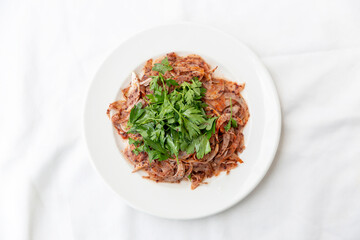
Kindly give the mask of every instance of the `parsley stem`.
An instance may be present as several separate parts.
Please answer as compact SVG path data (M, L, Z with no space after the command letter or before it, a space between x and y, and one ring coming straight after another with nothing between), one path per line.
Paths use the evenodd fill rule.
M173 118L171 117L167 117L169 118L158 118L160 119L154 118L148 118L144 121L139 124L142 125L149 122L154 121L161 121Z

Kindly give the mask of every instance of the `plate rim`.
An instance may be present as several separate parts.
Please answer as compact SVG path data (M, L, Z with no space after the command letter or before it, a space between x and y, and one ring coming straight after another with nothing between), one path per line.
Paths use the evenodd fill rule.
M191 22L182 21L166 24L156 25L149 28L144 28L131 35L122 41L113 48L99 64L88 85L83 106L82 119L82 129L83 133L82 136L85 141L85 143L90 162L95 171L100 177L107 187L111 189L119 198L134 209L150 215L167 219L180 220L185 220L198 219L217 214L226 210L232 207L244 199L257 187L267 174L276 156L280 141L282 129L282 114L280 100L276 86L267 68L261 60L253 50L235 36L212 26ZM276 134L274 137L274 145L266 163L266 165L258 175L257 180L241 195L229 203L213 211L209 211L202 214L198 214L197 216L183 217L172 217L167 215L157 214L134 204L124 197L107 182L96 165L91 153L87 134L86 123L86 117L87 107L91 89L100 71L115 52L125 43L132 39L137 37L147 31L164 27L174 26L178 26L178 25L204 28L210 31L213 31L226 36L239 44L247 53L251 59L257 66L258 74L262 74L262 81L265 81L271 89L272 97L274 101L275 111L275 116L277 124L275 127L277 129Z

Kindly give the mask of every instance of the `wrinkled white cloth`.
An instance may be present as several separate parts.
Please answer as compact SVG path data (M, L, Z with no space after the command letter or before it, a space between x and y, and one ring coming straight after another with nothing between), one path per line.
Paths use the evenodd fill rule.
M2 0L0 6L0 239L33 239L37 240L60 239L208 239L360 239L360 13L360 1L307 0L205 1L176 0L132 1L73 1L69 0L37 1L22 1ZM282 107L283 121L281 142L275 159L266 177L248 197L234 207L222 213L202 219L186 221L160 219L132 209L110 190L91 166L82 135L82 114L86 91L97 69L110 52L131 35L146 28L175 21L191 21L210 25L232 34L250 46L265 63L277 87Z

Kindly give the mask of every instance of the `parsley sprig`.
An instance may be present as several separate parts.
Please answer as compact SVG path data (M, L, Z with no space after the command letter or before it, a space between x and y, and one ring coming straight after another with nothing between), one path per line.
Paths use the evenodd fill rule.
M202 83L196 78L192 78L191 83L185 82L180 85L173 79L164 77L166 72L172 69L166 57L162 62L154 65L153 70L158 72L158 76L152 76L150 87L153 93L147 96L148 105L144 109L141 102L135 105L131 111L128 123L130 133L139 133L143 138L140 142L129 138L129 143L135 146L134 153L147 152L150 161L157 160L161 161L175 156L177 160L179 151L185 151L189 154L196 152L196 157L199 159L203 158L205 154L209 153L211 149L209 140L215 132L215 126L217 117L208 117L203 108L207 106L201 99L205 94L206 89L202 87ZM170 94L165 86L175 86L175 88Z
M235 128L237 127L237 123L236 120L233 119L232 114L233 116L232 107L232 100L230 96L230 106L231 114L230 119L228 123L224 128L226 131L229 131L231 127L231 126Z
M160 73L165 74L165 72L170 71L173 69L172 67L169 63L167 56L166 58L165 58L160 62L162 63L155 63L153 69L151 70L159 72Z

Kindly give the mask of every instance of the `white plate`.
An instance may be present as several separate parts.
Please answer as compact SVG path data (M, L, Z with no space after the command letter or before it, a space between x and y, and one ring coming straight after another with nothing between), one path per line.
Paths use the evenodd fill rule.
M217 30L204 26L186 23L158 27L142 32L124 42L107 58L98 71L90 87L87 98L84 115L84 127L86 140L93 164L108 185L130 205L136 209L161 217L176 219L186 219L199 218L220 212L230 207L242 199L253 190L266 173L273 160L278 145L281 128L281 118L280 107L276 90L270 76L263 65L251 50L235 38ZM223 173L206 181L210 184L201 185L195 190L190 190L190 183L184 180L181 184L157 183L142 178L140 173L132 173L132 168L119 151L123 146L116 136L110 121L105 114L109 104L119 97L119 89L127 85L130 81L130 73L134 70L138 71L148 59L160 56L173 51L182 54L194 53L200 55L213 66L218 66L218 74L238 83L246 82L246 86L243 94L249 106L250 118L244 132L246 148L240 157L245 161L227 175Z

